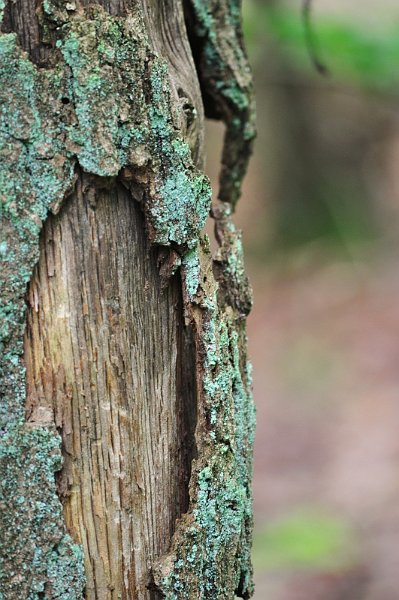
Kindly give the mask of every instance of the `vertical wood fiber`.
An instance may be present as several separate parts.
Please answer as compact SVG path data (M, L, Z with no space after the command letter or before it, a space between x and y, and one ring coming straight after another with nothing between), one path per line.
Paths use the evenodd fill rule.
M183 331L181 290L177 276L162 291L156 250L149 248L140 208L120 183L111 190L91 188L87 177L81 176L74 193L57 216L48 218L42 231L39 262L29 286L25 360L27 372L27 418L32 423L54 422L62 437L64 465L58 477L58 490L63 503L66 526L73 539L82 545L85 558L86 596L89 600L105 598L150 598L148 566L169 548L177 517L188 508L188 484L193 440L189 409L195 414L195 388L183 397L178 371L182 364L181 348Z

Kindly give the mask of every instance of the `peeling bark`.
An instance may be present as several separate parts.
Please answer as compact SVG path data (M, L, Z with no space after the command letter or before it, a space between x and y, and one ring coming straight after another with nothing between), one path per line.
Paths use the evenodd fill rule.
M128 2L113 0L97 4L46 0L38 8L33 0L10 0L0 6L3 28L0 37L0 188L2 215L0 251L2 266L0 389L1 393L0 488L0 590L4 598L179 599L250 597L252 590L250 559L251 528L251 462L254 421L249 366L246 354L245 319L252 301L243 265L241 241L231 218L254 137L251 80L242 43L239 5L235 0L205 4L195 0L185 8L192 50L180 0ZM194 60L198 67L206 113L227 123L219 199L212 212L220 248L214 259L201 232L210 210L210 188L203 167L203 105Z

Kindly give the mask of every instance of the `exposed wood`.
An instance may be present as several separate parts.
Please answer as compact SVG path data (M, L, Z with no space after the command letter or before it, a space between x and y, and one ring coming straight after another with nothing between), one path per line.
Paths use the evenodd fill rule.
M28 421L36 423L54 421L62 436L65 464L58 481L68 531L84 548L88 600L148 598L149 568L156 557L168 550L176 519L188 506L187 490L192 451L195 384L190 398L181 388L183 328L180 285L176 277L162 293L155 249L149 249L140 209L120 184L113 190L95 190L82 176L73 195L58 215L47 220L42 233L40 261L29 287L29 307L25 346L28 391L27 410Z

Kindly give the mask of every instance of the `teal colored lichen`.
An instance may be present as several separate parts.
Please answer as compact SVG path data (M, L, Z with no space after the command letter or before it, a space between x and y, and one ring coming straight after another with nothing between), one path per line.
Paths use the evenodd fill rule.
M201 267L197 249L195 247L184 254L182 265L185 273L184 277L185 285L189 301L193 301L198 290L200 284L201 272Z
M218 73L220 76L214 80L213 85L224 94L228 94L230 90L241 90L240 99L246 98L243 104L248 108L250 101L248 79L248 64L241 41L241 1L233 0L225 0L223 10L216 0L205 3L201 0L191 0L196 18L194 26L196 34L202 39L204 46L203 51L204 67L210 73ZM237 43L229 45L230 55L226 53L226 47L220 40L224 37ZM238 77L234 77L234 61L243 68ZM231 101L235 104L233 91ZM238 104L235 108L242 108Z
M198 267L201 263L199 252L195 249L183 265L183 270L186 289L192 291L191 301L202 307L203 317L200 341L200 349L202 380L201 408L207 427L206 433L201 431L198 438L198 458L193 464L193 474L190 486L191 492L190 525L178 530L172 552L173 565L161 579L161 588L167 600L190 600L194 598L213 598L217 600L229 600L237 595L248 599L252 592L252 576L250 562L250 552L252 525L252 498L251 489L252 467L252 450L255 421L254 407L251 392L250 367L245 355L245 332L244 323L229 306L220 305L217 287L210 291L202 281L203 271L198 282Z
M0 0L0 24L2 24L4 13L5 4L5 0Z
M233 224L229 224L228 227L231 234L232 241L230 244L229 251L226 258L226 267L229 273L230 274L235 277L236 283L236 288L245 276L245 269L243 257L243 246L240 232L238 232Z
M69 535L65 535L61 540L48 554L46 562L46 567L47 579L52 582L52 597L61 600L70 600L75 599L76 595L75 591L77 582L79 593L85 581L83 566L83 553L81 548L78 544L74 544Z
M204 2L203 0L192 0L193 5L196 13L197 21L196 25L197 33L202 37L207 37L211 43L216 44L217 42L217 36L216 31L217 29L213 15L213 12L208 2Z
M153 201L149 202L148 208L151 221L154 225L156 230L154 241L160 244L168 245L172 242L182 246L187 245L190 249L197 245L199 235L204 226L209 213L211 198L211 190L208 178L202 173L196 170L192 164L190 157L190 150L187 143L176 139L172 126L172 115L168 114L167 108L170 103L170 95L167 84L167 73L163 64L155 63L151 69L150 78L152 95L154 102L149 111L150 119L152 151L160 159L160 172L161 176Z
M151 217L159 232L156 242L166 244L171 241L181 245L185 243L190 247L197 244L198 235L204 225L209 213L211 192L208 179L205 175L201 174L193 178L187 175L186 171L183 167L173 174L169 174L159 189L161 195L165 200L162 205L154 205L151 209Z
M137 139L136 124L132 116L143 101L141 79L143 75L143 58L139 40L131 34L123 20L109 19L104 22L100 13L93 13L96 18L78 21L57 44L70 70L69 84L67 97L75 107L77 122L69 126L68 131L70 142L76 144L76 151L81 167L87 171L102 176L116 176L122 166L129 162L128 157L131 141Z
M83 570L83 558L79 546L73 542L63 527L62 509L54 485L54 473L61 468L62 461L59 437L52 428L34 426L20 422L9 426L2 436L0 448L0 466L1 470L0 493L0 527L1 531L0 572L0 592L4 598L26 598L30 600L38 600L46 591L46 597L57 598L64 600L75 600L82 598L85 581ZM32 494L32 490L40 490L40 494L36 493ZM57 576L62 574L62 580Z
M206 112L214 119L215 115L226 123L226 132L224 144L220 182L219 199L229 202L234 206L240 195L242 181L245 174L255 135L255 113L251 73L242 40L241 13L241 0L212 0L208 2L201 0L190 0L193 12L193 34L199 40L197 61L199 65L201 83L207 94L209 106L205 106Z

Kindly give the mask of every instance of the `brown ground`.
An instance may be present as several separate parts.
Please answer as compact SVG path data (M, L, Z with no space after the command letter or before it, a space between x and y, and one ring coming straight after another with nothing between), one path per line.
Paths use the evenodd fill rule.
M258 425L255 450L254 497L257 529L300 508L314 507L338 516L350 529L355 552L350 564L331 569L309 568L305 570L287 567L276 571L262 565L262 557L257 557L256 600L399 600L399 590L399 282L397 268L381 264L376 260L368 264L332 264L316 269L303 268L286 274L253 276L256 304L249 322L250 350L254 366L254 392L258 410Z

